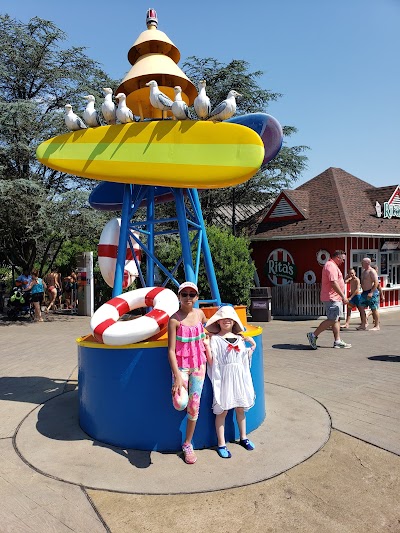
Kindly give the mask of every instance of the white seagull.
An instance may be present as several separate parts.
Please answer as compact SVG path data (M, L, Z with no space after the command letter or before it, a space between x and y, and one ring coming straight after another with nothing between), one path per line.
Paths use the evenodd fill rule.
M116 112L116 117L121 124L129 123L135 121L132 111L127 107L126 102L126 96L124 93L120 93L116 95L116 99L119 101L118 106Z
M101 106L101 110L104 118L107 124L116 124L116 107L112 99L112 88L103 88L103 92L105 96L104 101Z
M69 131L77 131L81 129L86 129L87 127L80 117L79 117L72 111L72 107L70 104L66 104L65 107L65 124Z
M227 98L220 103L212 110L208 120L219 121L226 120L230 118L235 114L236 110L236 102L235 98L243 95L234 90L230 90L228 94Z
M145 84L150 87L150 102L153 107L160 110L165 111L171 110L173 102L168 96L159 90L157 82L154 79Z
M89 101L88 102L86 108L83 113L83 118L86 123L90 127L95 127L102 126L97 112L95 108L95 98L92 94L82 97Z
M207 119L211 111L211 107L210 100L206 93L205 86L206 88L206 82L207 81L203 80L199 82L199 92L197 96L194 101L194 108L197 115L200 119Z
M174 89L175 95L175 99L172 105L171 110L174 116L178 120L182 120L191 119L191 118L187 104L183 101L181 93L183 92L180 86L175 86Z

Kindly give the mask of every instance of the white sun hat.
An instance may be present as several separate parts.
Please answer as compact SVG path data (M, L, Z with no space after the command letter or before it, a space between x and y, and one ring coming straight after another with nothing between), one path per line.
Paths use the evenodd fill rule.
M186 281L179 286L178 291L178 295L183 289L187 288L190 288L196 291L197 294L199 294L199 292L198 288L196 284L192 282Z
M233 333L237 334L245 330L243 325L240 320L240 319L235 310L232 306L227 305L219 308L215 314L209 319L205 327L210 333L217 333L221 330L217 322L222 319L227 318L232 319L235 323L232 329Z

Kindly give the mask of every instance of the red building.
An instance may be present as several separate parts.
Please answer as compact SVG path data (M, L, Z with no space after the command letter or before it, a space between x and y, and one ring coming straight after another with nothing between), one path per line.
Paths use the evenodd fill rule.
M363 257L370 257L373 263L378 264L378 273L385 292L385 307L399 306L400 278L400 186L375 187L338 168L330 168L319 175L295 189L282 191L258 225L252 237L253 257L262 286L284 285L288 283L320 283L323 264L329 259L331 253L338 249L344 250L348 256L344 265L344 273L354 267L359 278L361 271L361 262Z

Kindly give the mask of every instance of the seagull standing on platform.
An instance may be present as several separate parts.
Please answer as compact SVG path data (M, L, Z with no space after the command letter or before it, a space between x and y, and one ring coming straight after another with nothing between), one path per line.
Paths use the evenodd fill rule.
M171 110L173 102L168 96L159 90L157 82L154 79L145 84L150 87L150 102L153 107L162 111L166 111Z
M121 124L129 123L135 121L132 111L127 107L126 102L126 96L124 93L120 93L116 95L116 99L119 101L118 106L116 112L116 117Z
M171 110L174 116L178 120L182 120L191 119L191 118L187 104L183 101L181 93L183 92L180 86L176 86L174 89L175 95L175 99L172 105Z
M217 121L221 121L226 120L230 118L235 114L236 110L236 102L235 98L243 95L234 90L230 90L228 94L227 98L217 105L211 112L210 116L208 120Z
M203 80L199 82L199 91L198 96L194 99L194 108L197 115L200 119L207 119L211 111L211 107L210 100L206 93L205 86L206 88L206 81Z
M79 117L72 111L72 107L70 104L66 104L65 107L65 124L69 131L77 131L81 129L86 129L87 127L80 117Z
M104 101L101 106L101 110L105 121L108 125L116 124L116 107L112 99L112 88L103 88L103 92L105 96Z
M92 94L82 97L89 101L88 102L86 108L83 113L83 119L89 127L95 127L102 126L97 112L95 108L95 98Z

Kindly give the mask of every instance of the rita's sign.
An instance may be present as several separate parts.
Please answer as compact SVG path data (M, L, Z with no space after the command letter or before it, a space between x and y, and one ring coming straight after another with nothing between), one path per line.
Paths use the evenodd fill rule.
M378 218L383 218L390 219L393 217L400 218L400 186L398 186L395 191L392 195L389 201L383 203L383 207L377 200L375 206L376 214Z
M285 285L294 281L296 274L296 266L292 256L287 250L279 248L272 251L269 256L265 264L265 274L273 285Z

